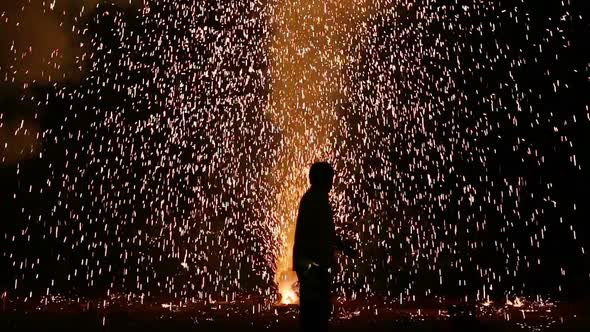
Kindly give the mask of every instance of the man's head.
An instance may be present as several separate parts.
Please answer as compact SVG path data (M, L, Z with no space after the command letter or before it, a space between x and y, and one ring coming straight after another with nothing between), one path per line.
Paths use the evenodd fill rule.
M328 193L332 188L333 181L334 175L334 170L331 165L327 162L315 162L311 167L309 173L309 178L311 186L314 188L327 191Z

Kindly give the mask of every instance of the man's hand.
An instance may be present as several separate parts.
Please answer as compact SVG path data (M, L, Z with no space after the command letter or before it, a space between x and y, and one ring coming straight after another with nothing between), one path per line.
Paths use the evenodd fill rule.
M319 267L320 266L319 264L315 262L312 262L307 265L307 270L309 270L315 267Z
M309 276L312 272L317 270L318 268L319 270L320 265L315 262L310 262L312 263L308 264L306 270L304 271L304 275L307 276Z
M303 258L304 259L300 259L296 264L295 268L303 271L306 272L315 267L319 267L319 264L311 259Z
M340 240L338 244L338 249L344 253L347 257L354 258L358 257L358 253L357 252L354 248L355 246L355 242L351 240Z
M356 258L358 257L358 253L356 249L355 251L354 245L355 247L355 242L351 241L346 241L345 244L343 252L346 255L351 258Z

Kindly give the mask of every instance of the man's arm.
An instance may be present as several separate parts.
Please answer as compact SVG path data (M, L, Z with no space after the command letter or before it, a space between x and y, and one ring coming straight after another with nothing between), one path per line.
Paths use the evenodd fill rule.
M342 252L346 255L350 257L356 257L356 252L353 247L354 247L354 242L350 241L344 240L339 236L337 235L335 226L333 218L333 213L331 207L328 203L329 213L330 230L331 236L331 242L335 249Z
M352 258L356 258L357 256L357 252L354 248L355 242L351 240L343 240L339 239L339 250L345 254L347 256Z
M295 236L293 252L293 270L306 270L313 266L318 264L312 260L308 255L308 250L306 247L306 242L310 240L306 238L309 232L309 220L308 220L310 212L309 201L305 200L305 195L300 202L296 224Z

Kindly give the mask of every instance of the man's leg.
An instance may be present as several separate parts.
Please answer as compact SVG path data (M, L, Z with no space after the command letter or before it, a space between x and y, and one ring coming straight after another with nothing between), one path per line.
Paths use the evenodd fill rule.
M298 273L300 289L300 327L303 332L321 332L326 331L329 314L326 316L325 289L323 289L322 276L320 270L308 271L306 274Z
M309 307L309 291L304 272L300 270L296 271L299 282L299 317L300 329L302 332L311 331L310 328L312 327L310 314L313 314Z
M331 275L327 271L323 270L320 276L318 306L318 313L319 319L318 323L321 331L327 331L328 329L329 321L332 313L331 290Z

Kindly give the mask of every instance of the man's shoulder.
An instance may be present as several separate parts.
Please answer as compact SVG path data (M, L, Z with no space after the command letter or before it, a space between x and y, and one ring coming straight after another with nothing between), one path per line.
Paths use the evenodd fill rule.
M305 199L316 199L320 197L321 195L318 191L311 188L310 188L303 194L302 198Z
M314 190L310 189L308 189L304 194L301 199L301 204L320 204L324 203L329 202L328 196Z

